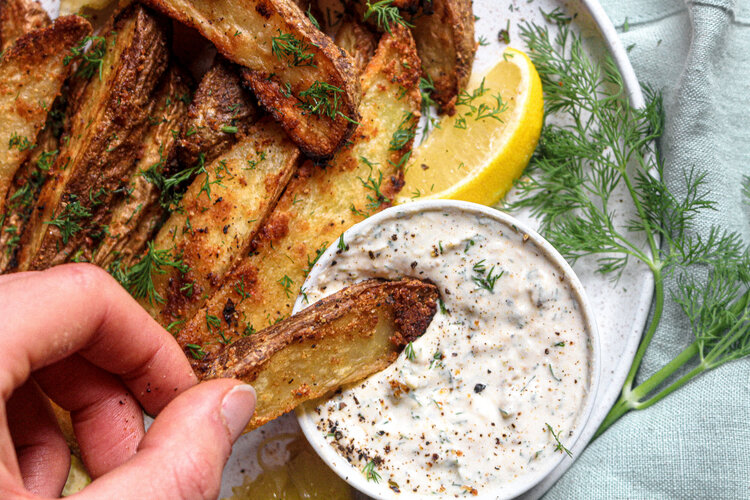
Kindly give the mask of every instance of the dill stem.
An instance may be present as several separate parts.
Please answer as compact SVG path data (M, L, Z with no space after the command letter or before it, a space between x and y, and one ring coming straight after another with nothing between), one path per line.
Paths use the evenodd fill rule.
M731 358L720 358L723 353L744 334L738 323L734 324L728 319L713 326L706 336L715 337L728 328L729 330L704 358L701 349L701 340L697 339L684 349L681 353L639 385L633 389L630 374L620 397L607 415L594 436L594 439L598 437L627 412L633 409L645 409L660 401L673 392L682 387L698 375L723 363ZM699 355L703 358L699 364L668 386L649 398L642 399L658 387L666 380L692 359ZM750 291L746 291L730 308L731 317L735 317L743 312L750 304ZM639 366L642 358L637 355L633 367ZM655 312L651 326L658 325ZM632 367L631 372L635 373Z
M630 397L636 375L639 369L646 351L659 325L663 312L665 295L663 278L661 269L656 268L652 268L654 278L655 300L651 321L634 357L633 362L624 383L621 397L626 398Z

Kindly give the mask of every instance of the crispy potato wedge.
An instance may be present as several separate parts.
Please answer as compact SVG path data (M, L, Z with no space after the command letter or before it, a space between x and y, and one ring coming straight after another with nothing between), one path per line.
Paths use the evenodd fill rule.
M435 286L418 280L406 279L395 282L369 280L351 286L320 301L288 319L229 345L214 358L196 366L202 378L237 378L253 385L257 396L256 410L246 430L252 430L293 409L299 404L325 395L345 385L359 381L391 364L406 345L424 333L436 312L439 294Z
M209 163L230 148L247 130L258 115L258 111L252 95L243 89L236 68L220 58L203 77L194 95L188 111L188 117L182 132L179 155L180 161L185 165L192 165L198 162L200 154L204 154L204 161Z
M105 233L104 225L112 200L128 179L135 160L134 152L139 150L153 104L151 99L154 90L167 67L168 54L165 26L137 3L123 12L106 32L108 37L97 47L106 47L101 64L82 74L81 67L76 73L76 84L80 86L72 91L70 134L53 167L52 178L43 188L22 239L24 245L19 253L19 269L41 269L67 261L87 238L100 239Z
M477 44L474 38L474 19L471 0L432 0L423 3L422 10L413 19L414 26L412 30L424 71L434 85L431 95L439 106L440 112L452 115L455 111L455 101L459 92L465 88L470 76Z
M154 106L149 118L149 124L140 147L140 158L130 173L130 180L122 196L115 202L107 221L108 230L93 257L85 254L85 258L104 268L117 261L124 265L132 262L135 257L139 256L156 229L164 211L159 202L160 188L149 180L147 173L153 170L160 172L167 170L175 158L177 141L175 132L181 130L187 114L186 96L190 94L186 76L177 66L171 65L154 95Z
M163 269L164 273L154 276L154 294L140 298L143 306L164 325L192 317L219 285L223 277L235 263L247 255L252 240L274 206L295 170L300 156L299 149L291 142L279 125L269 118L260 121L229 151L204 167L205 172L198 174L186 192L181 202L182 210L173 213L154 239L154 249L171 251L174 256L180 255L186 272L171 267Z
M290 182L275 209L256 238L252 254L230 273L222 286L199 313L176 334L181 345L193 344L202 346L207 353L219 349L218 341L230 340L273 323L287 316L313 262L328 245L335 243L341 233L366 215L386 207L403 183L400 167L411 147L420 105L418 85L420 75L419 64L413 40L407 30L397 28L392 35L384 35L375 56L361 77L363 93L360 124L352 139L352 144L341 149L326 166L318 166L309 161L303 164ZM209 327L208 317L220 318L220 326Z
M0 274L14 270L17 264L16 257L20 241L20 237L28 220L32 207L48 177L48 172L57 154L58 146L57 132L49 116L47 123L37 137L36 146L30 157L16 173L6 197L5 212L0 218L0 236Z
M374 55L378 44L378 38L366 26L350 18L347 18L341 22L335 38L335 43L349 54L352 58L354 62L354 67L358 74L362 73L367 65Z
M6 193L17 170L31 155L37 135L45 123L49 108L59 94L70 69L63 62L70 49L90 32L91 26L85 19L75 16L59 18L49 27L30 32L18 38L0 59L0 151L0 214L4 211Z
M197 29L214 44L220 53L230 60L242 66L242 78L251 86L261 105L276 118L302 151L312 157L320 158L332 155L349 137L355 128L359 91L350 58L336 47L328 37L316 28L301 10L290 0L145 0L149 4L177 20Z
M40 3L34 0L0 0L0 52L5 50L18 38L31 31L47 27L51 22L49 16Z

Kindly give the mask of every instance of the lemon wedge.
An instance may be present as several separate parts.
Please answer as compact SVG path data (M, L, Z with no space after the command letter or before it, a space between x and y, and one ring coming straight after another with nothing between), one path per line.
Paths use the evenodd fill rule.
M539 140L543 119L543 101L541 81L535 67L525 53L508 47L503 54L503 59L482 77L473 79L456 100L456 113L452 116L444 116L428 137L412 154L405 171L405 183L399 202L427 199L455 199L490 205L497 203L508 191L527 165Z

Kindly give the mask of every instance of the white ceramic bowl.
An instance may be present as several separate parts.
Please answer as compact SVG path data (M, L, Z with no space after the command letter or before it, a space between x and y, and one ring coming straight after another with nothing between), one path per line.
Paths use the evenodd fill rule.
M472 203L448 200L433 200L416 202L389 208L355 225L345 232L344 241L353 241L355 236L370 233L372 228L396 217L423 212L450 209L491 219L529 235L530 239L536 246L564 275L580 305L584 322L592 345L591 382L584 406L576 423L573 434L567 442L567 447L572 448L579 437L591 413L600 378L600 342L594 316L579 279L569 265L553 246L527 225L499 210ZM349 464L345 458L338 454L316 427L316 413L303 408L296 411L299 423L307 439L326 464L352 486L366 495L380 500L393 499L405 500L413 498L406 492L384 496L381 489L374 489L373 483L368 482L360 470ZM503 490L500 494L490 492L474 498L483 499L513 498L529 490L541 481L563 460L572 460L562 452L555 460L547 460L543 467L514 481L510 487ZM309 290L315 287L321 273L336 256L337 247L335 242L321 257L308 275L304 288ZM299 296L294 307L294 314L307 306Z

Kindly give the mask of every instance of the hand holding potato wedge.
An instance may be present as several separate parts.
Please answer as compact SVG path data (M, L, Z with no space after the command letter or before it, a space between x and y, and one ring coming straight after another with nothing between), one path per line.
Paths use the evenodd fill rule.
M47 396L70 412L84 461L94 480L76 499L217 498L224 463L253 411L255 400L253 389L236 381L216 380L193 387L197 381L178 345L110 276L95 266L76 264L39 272L22 273L0 277L0 311L6 327L0 333L6 356L0 372L0 498L58 497L68 474L70 452L51 412ZM141 409L158 415L148 432L144 431ZM44 304L44 314L39 314L39 304Z

